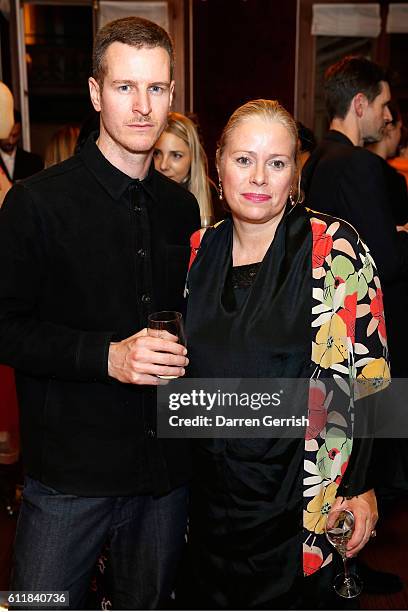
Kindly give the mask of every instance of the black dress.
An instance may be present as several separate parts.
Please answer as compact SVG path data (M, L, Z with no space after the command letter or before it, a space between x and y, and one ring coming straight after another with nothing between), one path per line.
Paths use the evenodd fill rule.
M330 593L331 570L307 580L311 587L306 594L301 564L302 538L302 472L304 439L222 439L194 441L194 474L187 569L182 582L182 601L186 607L200 609L295 609L301 607L319 607L316 583L326 592ZM189 305L186 325L190 362L189 375L193 377L308 378L311 373L310 351L311 341L311 255L312 241L309 221L303 209L294 209L284 216L262 263L232 269L232 221L228 219L215 229L207 231L189 278ZM310 592L317 595L317 602L309 602Z

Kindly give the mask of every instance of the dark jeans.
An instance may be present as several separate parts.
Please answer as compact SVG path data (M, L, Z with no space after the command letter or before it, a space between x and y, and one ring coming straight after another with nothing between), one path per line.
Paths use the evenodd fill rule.
M159 609L165 607L173 587L184 542L187 517L187 487L181 487L164 496L157 498L147 496L86 498L61 493L31 478L27 478L16 533L14 566L11 590L70 591L70 609L79 609L83 607L98 557L106 540L110 539L110 551L113 580L113 605L115 609Z

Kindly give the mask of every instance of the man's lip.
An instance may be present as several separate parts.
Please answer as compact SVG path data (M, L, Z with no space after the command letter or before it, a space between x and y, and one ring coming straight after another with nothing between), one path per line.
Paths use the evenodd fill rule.
M249 192L251 193L242 193L242 196L246 199L253 202L264 202L270 199L271 195L257 193L253 193Z
M133 128L137 128L141 129L145 128L149 128L153 127L153 124L151 123L134 123L132 124L127 124L127 127Z

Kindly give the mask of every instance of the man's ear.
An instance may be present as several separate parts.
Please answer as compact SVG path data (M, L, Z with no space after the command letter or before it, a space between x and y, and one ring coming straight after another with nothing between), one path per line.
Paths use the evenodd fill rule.
M173 100L175 88L175 80L171 81L169 91L170 91L169 100L169 108L171 108Z
M95 111L99 112L101 111L100 96L101 92L99 83L92 77L91 76L88 80L90 98Z
M356 94L352 101L352 105L355 113L358 118L362 118L363 115L368 105L368 100L364 93L359 92L361 93Z

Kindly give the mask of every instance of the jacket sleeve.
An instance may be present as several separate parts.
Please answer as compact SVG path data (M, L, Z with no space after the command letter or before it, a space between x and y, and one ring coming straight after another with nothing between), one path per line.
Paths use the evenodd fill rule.
M375 424L378 413L382 409L387 393L386 389L390 382L390 371L381 285L375 264L364 243L356 244L356 254L359 262L358 275L358 292L355 317L355 334L351 361L352 377L356 382L354 435L352 451L348 466L338 490L338 496L355 496L379 485L378 468L381 458L380 453L384 452L384 443L375 438Z
M43 219L39 213L28 189L20 182L11 189L0 212L0 259L1 263L0 288L0 362L9 365L30 375L52 377L70 380L107 380L107 359L110 341L113 335L111 331L94 332L66 327L42 316L42 299L44 288L47 282L47 261L51 254L47 252L46 227Z
M345 211L345 216L358 230L362 238L367 244L376 263L381 280L386 284L395 280L402 274L408 278L408 234L404 232L398 232L393 218L389 192L383 168L381 164L382 160L367 150L356 147L353 154L343 169L338 187L340 191L338 195L342 202L341 209Z

